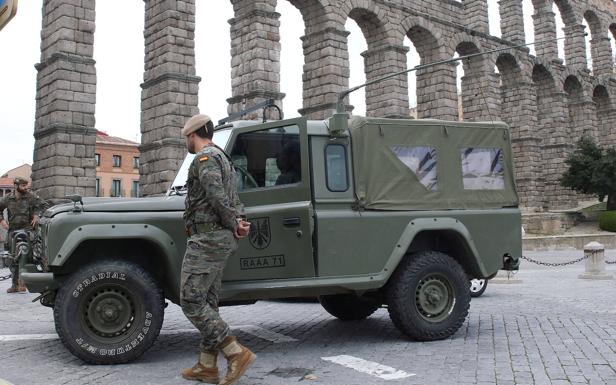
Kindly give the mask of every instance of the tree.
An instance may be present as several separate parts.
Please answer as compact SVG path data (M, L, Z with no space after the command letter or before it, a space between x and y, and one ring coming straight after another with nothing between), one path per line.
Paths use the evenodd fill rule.
M612 148L604 149L600 148L590 136L583 136L579 141L574 152L568 156L565 162L569 167L560 180L562 186L568 187L580 193L598 195L600 202L607 196L607 210L616 210L616 149Z

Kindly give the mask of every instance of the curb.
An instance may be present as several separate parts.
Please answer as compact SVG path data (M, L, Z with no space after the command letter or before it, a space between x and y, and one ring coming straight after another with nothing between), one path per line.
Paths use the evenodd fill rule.
M581 234L577 235L567 235L545 236L541 236L523 237L523 249L532 251L549 250L565 250L570 249L583 250L585 244L594 241L596 241L604 245L606 249L616 249L616 234Z

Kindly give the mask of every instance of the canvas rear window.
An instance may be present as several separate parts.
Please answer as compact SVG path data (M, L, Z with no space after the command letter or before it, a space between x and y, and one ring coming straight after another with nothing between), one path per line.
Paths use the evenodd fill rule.
M422 185L427 189L431 191L438 191L437 168L438 157L435 148L426 146L409 147L401 146L391 146L390 148L399 160L416 175Z
M505 186L503 156L502 149L498 148L461 148L461 162L463 181L463 186L465 190L504 190Z

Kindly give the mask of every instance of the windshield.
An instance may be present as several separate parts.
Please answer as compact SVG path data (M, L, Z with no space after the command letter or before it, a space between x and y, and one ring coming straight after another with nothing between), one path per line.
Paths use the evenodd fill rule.
M181 194L184 189L187 178L189 166L194 158L195 154L186 153L187 154L175 178L167 193L169 195ZM224 149L228 142L232 132L231 128L227 129L219 130L214 132L213 141L215 144Z

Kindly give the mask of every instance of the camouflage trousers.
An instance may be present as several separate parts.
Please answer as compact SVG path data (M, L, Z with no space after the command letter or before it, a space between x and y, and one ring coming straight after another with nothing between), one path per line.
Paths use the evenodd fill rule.
M218 230L205 233L198 233L188 237L186 250L182 266L180 294L180 304L184 313L191 323L200 331L201 336L200 351L213 350L226 337L230 334L229 327L220 316L218 306L223 271L228 258L237 248L237 241L230 230Z

